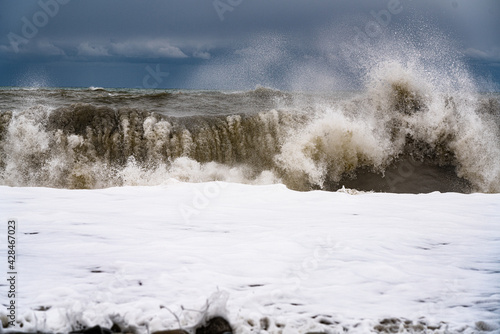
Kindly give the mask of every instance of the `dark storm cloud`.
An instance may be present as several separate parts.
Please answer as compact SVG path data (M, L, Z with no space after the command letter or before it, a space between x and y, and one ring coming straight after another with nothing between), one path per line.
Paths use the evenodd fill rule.
M32 32L30 28L40 16L35 15L43 10L38 3L50 5L59 2L49 0L16 2L3 0L4 12L12 11L11 17L19 17L2 25L1 34L4 48L17 44L5 39L11 31L29 42L40 40L50 40L50 44L68 50L80 47L83 53L99 55L108 55L107 50L114 49L119 54L121 49L126 56L142 54L131 50L151 47L152 57L160 55L175 57L181 55L173 48L200 49L231 44L261 31L272 31L289 34L305 34L345 14L350 11L354 13L360 5L353 6L344 1L296 1L261 0L232 2L240 4L233 7L229 5L221 11L217 5L217 1L184 0L162 1L138 1L124 0L104 1L92 0L80 1L74 0L64 4L58 4L55 17L50 17L47 24L40 28L35 27L39 32L33 37L23 35L23 31ZM26 43L20 42L20 50L33 51L37 46L23 48ZM155 55L154 47L170 49Z
M143 69L149 64L159 64L170 73L168 86L188 85L186 78L204 66L213 68L248 59L241 57L243 53L254 52L254 56L271 65L275 65L264 53L257 50L259 36L267 36L264 43L270 40L279 40L280 51L275 44L266 48L282 55L273 59L293 64L295 60L307 58L321 62L337 51L339 45L370 39L370 43L376 43L379 35L410 34L422 24L434 26L458 42L462 51L471 58L481 62L483 69L498 63L500 4L495 0L422 0L241 0L56 0L0 0L0 66L4 74L0 84L16 84L16 79L29 68L36 68L63 85L97 85L101 82L118 85L135 86L147 72ZM115 74L115 68L131 73L128 80L124 74L116 84L108 77ZM249 63L247 67L237 67L241 71L257 70L261 67ZM273 73L281 71L282 63ZM88 71L96 71L89 76Z

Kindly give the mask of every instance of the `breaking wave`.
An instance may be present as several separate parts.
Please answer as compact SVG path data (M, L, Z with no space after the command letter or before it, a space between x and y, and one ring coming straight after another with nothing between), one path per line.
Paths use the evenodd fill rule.
M209 114L176 116L148 110L146 102L142 108L123 107L116 101L110 105L99 103L74 103L58 107L36 104L21 110L0 113L0 183L13 186L41 186L67 188L96 188L127 185L149 185L160 184L171 178L192 182L219 180L257 184L281 182L293 189L302 190L320 189L336 190L344 186L365 190L400 192L457 191L500 192L499 96L458 92L441 92L414 73L412 69L394 62L381 63L372 73L365 92L330 98L313 94L291 93L259 87L253 91L229 94L220 92L183 92L183 98L196 101L208 97L226 107L226 112ZM254 102L255 112L238 112L240 104L247 98ZM149 100L169 98L171 92L149 94ZM263 110L262 100L273 102L274 106ZM102 89L92 89L89 93L101 95ZM143 93L128 91L131 99L134 93L144 99ZM232 108L233 113L227 114L227 108ZM98 102L102 96L93 96Z

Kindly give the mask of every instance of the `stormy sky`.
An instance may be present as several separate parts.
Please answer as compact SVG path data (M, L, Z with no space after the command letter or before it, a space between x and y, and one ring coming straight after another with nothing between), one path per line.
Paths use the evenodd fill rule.
M413 64L423 72L428 64L434 71L455 66L465 69L483 89L500 90L500 1L496 0L37 0L0 0L0 86L119 87L213 89L248 89L260 85L289 89L356 89L362 86L364 74L379 62L390 60Z

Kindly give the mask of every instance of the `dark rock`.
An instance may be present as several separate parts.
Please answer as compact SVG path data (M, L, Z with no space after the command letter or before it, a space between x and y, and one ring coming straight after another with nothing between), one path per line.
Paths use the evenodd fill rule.
M321 318L319 321L320 324L327 325L331 325L334 323L328 319L324 318Z
M181 329L176 329L174 330L169 330L153 332L152 334L187 334L189 333Z
M406 319L400 319L392 318L390 319L384 319L379 322L380 323L373 328L379 333L399 333L403 331L411 333L427 333L430 329L430 331L434 331L439 330L444 323L441 323L436 326L432 326L428 324L424 321L420 321L414 324L413 321Z
M114 333L121 333L122 331L121 327L115 323L114 322L112 328L111 326L111 331Z
M112 334L112 331L106 328L101 327L98 325L96 326L79 331L75 331L69 333L71 334Z
M220 317L216 317L209 320L203 325L197 328L196 329L196 334L227 334L232 333L232 329L230 325L224 318Z
M483 321L479 321L475 323L477 329L481 331L492 331L499 328L496 327L496 326L489 324Z
M374 328L377 332L382 333L398 333L400 329L400 327L401 321L398 319L392 318L390 319L384 319L377 325Z
M268 330L270 326L270 322L268 318L267 317L263 317L265 318L260 319L260 323L261 329L266 331Z

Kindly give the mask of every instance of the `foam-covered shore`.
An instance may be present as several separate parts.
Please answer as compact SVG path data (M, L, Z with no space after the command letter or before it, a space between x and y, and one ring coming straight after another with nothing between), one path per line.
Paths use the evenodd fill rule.
M364 333L382 331L386 325L401 332L476 333L486 329L490 332L500 332L500 257L500 194L482 194L433 193L420 195L365 193L356 195L318 191L295 192L282 185L259 186L228 183L184 183L171 180L164 185L152 187L128 187L88 190L0 187L0 209L2 222L11 217L18 219L18 326L17 331L66 332L86 326L100 325L109 328L114 323L132 332L145 333L182 327L189 330L205 316L222 315L230 321L236 333L276 333L335 332ZM5 289L1 289L2 301L7 300ZM5 258L6 249L2 246L0 258ZM6 229L1 229L1 238L6 239Z

